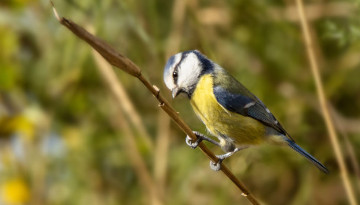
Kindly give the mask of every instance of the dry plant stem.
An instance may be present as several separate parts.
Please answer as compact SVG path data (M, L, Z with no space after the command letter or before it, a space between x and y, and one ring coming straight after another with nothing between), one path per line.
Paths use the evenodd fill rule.
M330 110L338 130L340 131L340 136L341 134L343 138L345 143L346 149L348 153L353 169L353 170L356 175L358 179L355 181L357 181L358 191L360 191L359 189L360 187L360 169L358 160L355 153L354 148L349 139L349 138L348 134L344 131L344 129L339 121L339 117L334 113L336 112L334 108L333 107L329 107L331 108Z
M166 188L167 170L168 154L170 139L170 118L166 113L159 109L158 118L158 126L157 128L158 132L156 140L155 148L154 161L154 176L159 190L163 196L166 196ZM175 0L172 10L172 27L171 32L167 41L166 52L166 57L169 57L173 53L177 52L180 45L181 39L181 34L186 8L187 0Z
M138 78L144 85L156 98L160 103L159 105L172 119L191 139L196 140L196 137L193 133L189 126L180 118L178 114L160 94L159 89L152 85L142 76L139 68L129 59L120 54L102 40L94 36L78 25L67 19L59 17L55 9L54 10L55 16L58 18L59 22L73 32L77 36L86 42L102 55L108 62L114 66L119 68L131 75ZM220 170L242 191L242 195L248 199L252 204L260 204L252 195L248 190L233 174L223 163ZM217 158L203 143L199 143L199 147L213 162L217 162Z
M311 70L315 81L318 97L321 107L322 112L326 125L329 135L332 146L334 150L337 161L339 165L342 179L349 201L351 205L355 205L357 204L353 189L350 182L347 168L346 167L342 151L341 150L335 129L329 111L325 96L324 91L319 72L318 64L313 47L313 43L305 16L304 8L302 0L296 0L299 15L302 29L306 45L307 53L310 63Z
M342 132L342 135L344 139L346 149L350 159L351 164L354 172L357 177L357 184L358 192L359 194L360 184L360 169L359 165L358 160L355 153L354 148L351 143L349 139L349 137L346 133Z
M151 153L153 150L153 143L151 140L150 136L146 130L138 112L134 108L133 104L126 93L125 89L119 80L117 79L115 71L112 68L98 53L93 50L93 55L97 64L98 64L98 68L104 79L108 82L110 82L109 87L114 95L119 105L123 111L137 130L139 135L141 136L145 144Z
M360 169L359 160L358 160L354 149L354 145L350 142L348 133L351 132L357 133L351 129L353 128L351 127L346 127L344 126L349 124L346 124L351 122L349 121L357 121L355 120L346 118L341 115L330 102L327 103L332 119L333 119L335 124L335 128L337 129L344 140L346 150L350 159L354 172L358 178L357 182L358 186L358 190L360 191ZM317 103L313 98L307 98L307 100L314 110L322 114ZM359 124L358 122L354 122L353 126L357 126L354 123Z
M157 130L158 130L155 147L154 160L154 178L156 182L158 189L162 196L166 196L166 186L168 158L170 139L170 120L169 116L165 113L163 111L159 110L158 117L158 123Z
M172 11L172 27L171 32L167 40L166 57L171 57L169 56L177 52L180 46L182 37L183 27L186 10L188 2L188 0L176 0L174 3Z
M116 127L120 127L123 132L125 133L124 137L126 141L126 150L128 155L131 160L132 165L136 173L140 180L141 185L144 189L143 192L149 194L149 198L153 205L157 205L161 204L159 193L155 187L155 184L147 167L145 162L138 149L136 145L135 139L135 135L129 124L125 119L124 115L125 111L122 109L116 109L116 115L112 118L112 122ZM124 100L124 94L118 93L123 89L120 83L117 79L114 71L111 67L98 53L93 50L93 54L98 65L98 69L102 76L104 81L112 92L111 93L117 105L121 105L125 103ZM131 103L130 101L127 103Z
M188 125L180 118L178 114L160 94L160 92L155 86L151 86L151 85L143 76L139 76L138 78L148 89L157 99L160 103L159 105L172 119L179 127L185 133L192 139L194 140L198 139L196 137ZM243 192L242 195L248 199L252 204L259 204L259 203L252 195L247 189L233 174L223 163L220 170ZM202 151L204 153L208 156L208 158L214 162L218 161L217 157L206 147L204 143L201 142L198 146Z
M162 205L159 195L149 172L143 159L140 154L135 141L134 134L130 128L126 120L123 120L124 116L120 109L117 109L116 115L112 118L112 122L116 127L120 127L124 134L124 138L126 142L126 150L130 159L130 161L138 177L143 189L143 192L148 194L152 205Z
M125 89L121 83L116 77L116 73L105 59L101 57L99 53L92 49L92 53L98 66L97 67L102 76L104 81L110 89L113 96L117 103L116 104L123 108L122 110L118 110L118 114L117 118L124 119L124 114L126 114L129 119L139 132L140 136L142 136L151 153L153 150L153 145L149 135L146 131L145 127L142 122L136 110L134 109L133 104L126 93ZM129 127L128 122L119 122L122 120L117 120L117 124L124 130L126 134L125 136L128 143L125 144L132 145L127 149L130 157L133 157L132 161L136 161L133 166L142 182L145 182L145 186L143 185L145 188L144 193L153 194L149 197L152 199L152 204L155 205L161 204L160 197L165 195L160 191L157 192L154 190L160 190L155 188L156 184L154 182L151 178L150 172L145 165L143 158L137 148L136 143L133 139L127 139L128 138L134 138L135 136L133 132ZM147 191L149 190L153 190L155 191Z

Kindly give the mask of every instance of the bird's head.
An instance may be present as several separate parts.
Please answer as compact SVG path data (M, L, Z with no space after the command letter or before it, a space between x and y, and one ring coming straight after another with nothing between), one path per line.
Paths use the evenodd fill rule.
M197 50L190 50L192 51L187 51L173 55L168 60L164 70L164 81L166 85L172 92L172 97L174 98L181 93L184 93L190 98L201 76L206 73L211 72L213 68L213 63Z

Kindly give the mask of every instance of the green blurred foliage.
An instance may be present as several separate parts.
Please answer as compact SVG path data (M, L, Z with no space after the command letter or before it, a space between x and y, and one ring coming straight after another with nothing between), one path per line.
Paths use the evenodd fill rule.
M99 1L87 0L81 1L68 0L54 2L60 14L91 30L137 64L149 80L158 86L188 124L195 130L205 132L205 128L195 116L185 98L172 101L162 81L162 70L167 58L176 52L193 49L198 49L225 68L264 101L298 143L329 167L331 174L323 175L304 159L286 148L265 145L242 151L226 162L237 177L242 180L256 197L266 204L347 204L347 200L332 149L320 111L294 3L290 1L242 0L214 1L186 1L183 13L179 12L176 6L181 1L133 0L119 1L107 0ZM128 116L120 119L116 117L119 107L101 76L90 47L57 22L48 1L17 0L13 1L4 0L0 5L0 204L150 204L148 194L138 176L128 152L127 132L114 122L123 123L129 121ZM360 91L360 31L359 0L333 1L306 1L307 10L326 92L334 115L355 190L359 201L359 172L354 165L358 165L360 138L359 129ZM198 150L193 151L185 145L183 133L172 123L168 155L162 202L168 204L248 204L246 200L224 175L209 170L208 159ZM119 81L123 84L129 96L154 144L158 136L160 124L168 119L162 118L155 99L138 81L121 71L117 71ZM136 127L132 125L137 145L151 175L154 176L154 152L147 148ZM171 43L178 40L180 44L170 54ZM209 145L215 153L222 153L219 149ZM172 30L178 30L177 36L172 36ZM347 139L353 147L345 144Z

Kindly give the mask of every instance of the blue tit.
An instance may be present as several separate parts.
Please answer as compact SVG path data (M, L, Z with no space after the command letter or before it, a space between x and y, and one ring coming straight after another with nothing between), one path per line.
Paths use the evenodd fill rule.
M223 160L238 151L253 145L257 145L266 142L273 144L283 145L287 145L307 159L323 172L328 173L328 169L315 158L299 146L295 142L262 101L253 94L225 70L221 67L196 50L191 50L171 56L167 62L164 71L164 80L167 87L171 90L173 98L184 92L189 99L192 107L197 116L205 125L210 134L218 139L217 141L197 132L194 132L198 138L197 142L192 142L188 136L186 140L187 144L195 148L201 140L206 140L220 147L227 154L217 155L219 159L217 163L210 162L211 168L215 170L219 170Z

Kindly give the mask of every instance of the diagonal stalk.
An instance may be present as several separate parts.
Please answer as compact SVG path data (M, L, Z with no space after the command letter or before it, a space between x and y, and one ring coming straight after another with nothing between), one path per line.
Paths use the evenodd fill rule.
M159 102L159 107L165 111L174 122L178 125L181 130L189 136L192 140L196 140L197 138L194 134L190 128L183 120L179 115L170 105L166 100L160 93L160 91L157 87L152 85L141 73L140 68L128 58L122 55L104 41L91 34L82 27L78 25L70 20L59 16L52 3L54 13L57 19L60 23L66 27L81 39L88 43L92 47L112 65L139 79L142 83L156 98ZM249 191L242 182L240 182L230 170L223 164L221 167L221 170L238 188L243 193L241 194L253 204L260 204L257 200ZM203 153L207 155L209 159L215 163L218 163L218 158L201 142L198 147L202 150Z
M347 195L349 201L351 205L355 205L357 204L354 192L350 182L348 171L345 162L343 154L341 150L337 135L335 129L334 124L330 116L329 109L327 104L322 82L319 71L317 59L315 55L315 52L313 47L313 43L306 18L304 10L303 1L301 0L296 0L297 7L305 42L307 53L310 63L311 70L313 75L320 104L322 112L329 135L330 140L336 157L337 162L340 168L340 172L341 176Z

